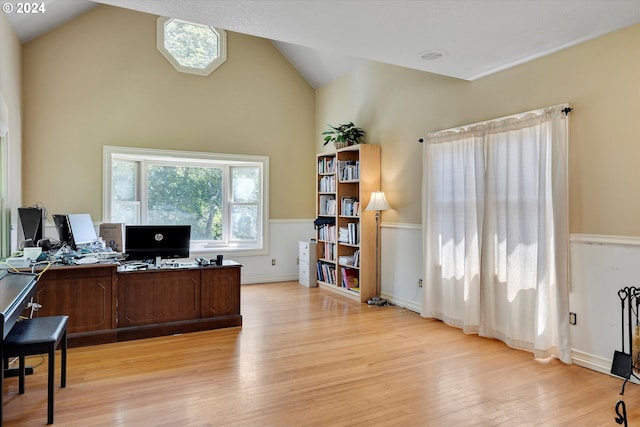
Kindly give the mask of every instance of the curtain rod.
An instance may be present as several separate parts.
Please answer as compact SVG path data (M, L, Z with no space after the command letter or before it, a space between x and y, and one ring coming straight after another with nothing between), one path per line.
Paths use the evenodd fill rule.
M566 117L572 110L573 112L573 108L571 107L565 107L565 108L561 110L565 115ZM419 138L418 141L419 143L423 143L424 142L424 138ZM493 119L496 120L500 120L498 119Z

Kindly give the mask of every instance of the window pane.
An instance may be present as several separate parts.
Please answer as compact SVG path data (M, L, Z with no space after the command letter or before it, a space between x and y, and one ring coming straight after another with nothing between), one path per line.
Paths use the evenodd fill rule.
M223 170L218 168L160 165L149 165L147 173L148 180L147 224L188 224L192 225L191 240L222 240Z
M231 240L251 240L253 241L257 240L257 227L258 209L256 205L233 205L231 208L232 232Z
M234 167L232 169L233 201L237 203L258 203L260 196L260 180L259 169L255 167Z
M173 19L165 24L165 48L176 60L180 65L199 69L203 69L218 57L218 37L211 27L194 24Z
M112 199L115 201L133 201L137 200L137 188L138 162L119 160L114 160L112 164Z
M114 201L112 204L112 211L111 220L112 222L129 224L130 225L135 225L140 223L140 202L136 201L132 201L118 202Z

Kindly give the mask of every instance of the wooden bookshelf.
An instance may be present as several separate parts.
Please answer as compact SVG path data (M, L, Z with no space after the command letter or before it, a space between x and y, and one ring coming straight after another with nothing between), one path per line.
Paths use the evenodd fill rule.
M335 153L319 154L317 160L316 214L319 219L328 223L323 226L319 226L316 232L317 246L317 274L318 286L341 294L361 302L365 302L376 295L376 247L375 212L365 210L369 202L371 193L380 189L380 149L379 145L360 144L339 149Z

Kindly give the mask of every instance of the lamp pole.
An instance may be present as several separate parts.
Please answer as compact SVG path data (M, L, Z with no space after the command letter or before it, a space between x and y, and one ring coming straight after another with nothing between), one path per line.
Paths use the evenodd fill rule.
M379 235L380 227L380 211L389 209L390 207L383 192L378 191L376 192L372 192L370 201L366 209L367 210L375 210L376 226L376 246L375 244L376 252L376 295L366 302L370 305L384 306L388 304L387 300L380 297L381 290L380 281L380 239Z

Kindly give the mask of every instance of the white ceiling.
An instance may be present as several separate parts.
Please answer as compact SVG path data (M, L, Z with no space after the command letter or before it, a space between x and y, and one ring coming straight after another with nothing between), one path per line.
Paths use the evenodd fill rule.
M474 80L627 26L640 23L640 0L321 0L97 0L97 2L153 14L193 21L232 31L270 39L311 84L317 88L344 74L362 62L371 60L468 80ZM93 2L86 0L44 0L47 12L37 15L6 14L21 40L28 41L94 6ZM438 60L423 60L420 55L433 50L444 52L444 57Z

